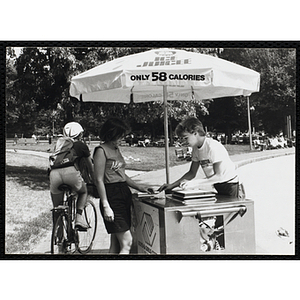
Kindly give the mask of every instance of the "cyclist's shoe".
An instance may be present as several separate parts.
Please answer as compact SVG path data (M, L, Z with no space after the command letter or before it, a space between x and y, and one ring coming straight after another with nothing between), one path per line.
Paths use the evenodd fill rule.
M89 227L87 223L85 221L84 217L81 215L77 213L76 212L75 227L78 231L86 231Z

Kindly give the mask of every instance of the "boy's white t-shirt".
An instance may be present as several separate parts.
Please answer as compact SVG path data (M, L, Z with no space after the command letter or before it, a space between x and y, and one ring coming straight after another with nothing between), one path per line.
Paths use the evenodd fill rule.
M192 154L192 161L200 162L200 164L206 177L209 178L214 175L213 163L222 162L220 166L221 170L220 178L220 182L227 182L229 181L233 183L238 181L238 179L235 164L231 160L227 151L223 145L219 142L211 138L205 138L203 145L199 148L196 146L193 147Z

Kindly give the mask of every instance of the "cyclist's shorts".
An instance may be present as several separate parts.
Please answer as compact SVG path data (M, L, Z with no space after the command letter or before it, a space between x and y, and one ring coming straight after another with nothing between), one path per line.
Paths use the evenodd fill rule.
M82 185L83 185L84 181L80 173L74 166L69 166L71 167L60 168L51 170L50 175L50 192L53 194L59 194L63 192L58 189L58 187L62 184L66 184L72 187L72 190L76 192L81 189Z

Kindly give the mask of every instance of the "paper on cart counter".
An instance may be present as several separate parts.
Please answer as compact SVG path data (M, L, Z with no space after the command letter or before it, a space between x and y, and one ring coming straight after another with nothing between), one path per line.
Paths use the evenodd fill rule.
M160 192L155 192L152 194L147 193L143 192L139 192L137 193L138 197L142 197L157 198L164 198L165 196L164 191Z
M216 192L212 184L205 183L204 184L203 179L193 179L195 180L186 181L181 185L180 186L182 189L187 190L200 190Z

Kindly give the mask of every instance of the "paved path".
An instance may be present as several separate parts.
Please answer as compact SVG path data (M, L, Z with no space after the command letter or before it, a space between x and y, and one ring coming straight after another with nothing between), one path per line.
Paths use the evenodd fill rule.
M239 169L238 171L246 187L247 196L255 201L255 214L256 232L257 250L259 254L293 254L294 239L293 238L294 233L293 222L295 214L293 212L295 198L293 194L295 181L293 181L295 173L295 148L290 148L286 149L270 150L259 152L255 152L231 156L231 158ZM155 171L147 172L126 171L126 173L139 183L143 183L158 187L165 182L165 169ZM93 250L91 254L102 254L106 253L109 246L109 237L104 228L102 219L99 212L97 234ZM170 168L170 182L176 179L189 169L190 163ZM35 248L34 254L45 254L49 253L50 245L50 232L46 238ZM275 231L281 226L289 231L291 237L289 240L281 239L276 236ZM49 153L21 150L17 152L27 153L33 152L30 154L48 157ZM277 189L272 188L274 184L277 188L282 186L280 196L276 197L279 193ZM280 180L283 171L288 172L284 175L285 180ZM278 220L278 215L281 222L274 222L274 220ZM95 200L97 208L99 200ZM284 220L290 220L288 225ZM198 176L203 176L200 171ZM286 205L282 205L284 200ZM279 181L280 185L276 185ZM283 161L285 157L286 161Z
M257 254L288 255L294 255L295 245L295 162L295 155L288 155L274 158L270 160L265 160L258 163L250 164L244 166L238 169L239 175L242 179L245 186L247 197L254 200L255 220L256 243L257 247L256 250ZM288 232L289 237L280 237L276 234L277 230L281 230L281 228Z

